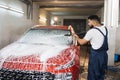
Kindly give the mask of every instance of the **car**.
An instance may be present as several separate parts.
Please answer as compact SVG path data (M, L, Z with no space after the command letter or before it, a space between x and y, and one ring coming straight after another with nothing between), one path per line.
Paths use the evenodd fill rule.
M77 45L77 41L76 40L72 35L71 31L69 30L69 26L44 26L36 25L25 32L22 37L15 42L7 46L0 50L0 80L79 80L80 61L80 46Z

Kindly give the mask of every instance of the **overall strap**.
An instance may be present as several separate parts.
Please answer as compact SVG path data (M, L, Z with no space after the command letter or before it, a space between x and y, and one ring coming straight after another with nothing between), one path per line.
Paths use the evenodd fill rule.
M105 26L106 32L106 37L108 35L108 31L106 27Z
M108 31L106 27L105 26L106 34L105 36L104 33L98 28L92 28L94 29L98 29L96 30L100 31L100 34L101 32L104 37L108 35Z

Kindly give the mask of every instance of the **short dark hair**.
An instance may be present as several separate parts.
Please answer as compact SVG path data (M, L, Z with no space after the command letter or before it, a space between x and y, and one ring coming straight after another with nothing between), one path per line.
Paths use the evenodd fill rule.
M100 18L96 15L91 15L87 18L91 20L97 20L100 24Z

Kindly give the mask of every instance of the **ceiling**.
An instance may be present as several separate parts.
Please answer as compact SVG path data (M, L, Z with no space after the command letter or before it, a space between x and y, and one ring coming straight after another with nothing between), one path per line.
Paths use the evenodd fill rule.
M34 2L39 4L40 9L44 9L50 12L51 14L56 15L62 16L63 15L71 15L69 16L73 15L71 16L75 15L77 16L82 15L86 15L95 14L100 8L104 6L104 0L31 0Z

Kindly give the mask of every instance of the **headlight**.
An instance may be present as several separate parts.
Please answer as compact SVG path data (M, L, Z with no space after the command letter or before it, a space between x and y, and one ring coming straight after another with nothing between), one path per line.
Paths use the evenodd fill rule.
M53 80L72 80L72 73L60 73L55 75L55 79Z
M55 68L55 70L59 70L68 68L74 65L74 61L75 55L72 50L70 57L73 58L67 63L63 65L61 65Z
M56 67L55 70L59 70L68 68L74 65L74 60L71 61L67 63L67 64Z

